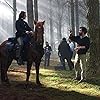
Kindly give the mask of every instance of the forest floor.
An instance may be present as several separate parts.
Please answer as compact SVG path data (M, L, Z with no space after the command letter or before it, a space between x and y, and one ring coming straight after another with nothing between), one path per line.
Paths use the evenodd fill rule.
M37 86L35 83L35 70L33 66L31 72L30 81L28 85L27 85L25 81L26 75L26 66L19 66L14 63L11 66L9 70L8 74L10 81L11 85L9 86L0 84L0 100L100 100L100 76L97 77L97 78L90 80L87 82L78 83L78 81L74 80L73 79L75 75L74 76L74 71L70 71L67 69L66 71L62 70L55 70L55 67L53 67L60 64L54 60L50 62L52 63L51 64L50 67L46 68L43 67L43 63L41 64L40 71L40 80L42 84L42 86Z

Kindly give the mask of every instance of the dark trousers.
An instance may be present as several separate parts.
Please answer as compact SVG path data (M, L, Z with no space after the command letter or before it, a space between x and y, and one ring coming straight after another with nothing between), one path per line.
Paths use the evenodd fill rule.
M65 63L65 59L63 59L60 55L60 61L63 68L61 69L66 70Z
M50 54L46 55L45 54L44 65L45 66L47 66L45 67L49 66L50 62Z
M65 63L65 58L67 60L70 71L71 70L74 68L74 64L73 63L71 60L71 58L64 57L66 58L60 57L60 59L61 63L65 70L66 70Z

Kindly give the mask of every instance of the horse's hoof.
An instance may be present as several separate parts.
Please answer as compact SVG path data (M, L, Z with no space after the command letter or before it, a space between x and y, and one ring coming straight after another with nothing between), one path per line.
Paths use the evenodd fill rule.
M42 85L40 82L36 82L36 83L38 86L42 86Z

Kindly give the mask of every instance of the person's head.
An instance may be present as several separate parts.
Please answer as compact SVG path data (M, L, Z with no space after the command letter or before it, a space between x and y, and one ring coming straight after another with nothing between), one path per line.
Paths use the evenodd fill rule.
M70 30L69 31L72 35L72 30Z
M84 27L80 27L79 31L79 35L82 36L83 36L87 33L87 29Z
M26 19L26 12L22 11L21 11L19 15L19 19Z
M49 44L46 40L46 46L50 45Z
M66 41L66 40L65 36L62 40L62 41Z

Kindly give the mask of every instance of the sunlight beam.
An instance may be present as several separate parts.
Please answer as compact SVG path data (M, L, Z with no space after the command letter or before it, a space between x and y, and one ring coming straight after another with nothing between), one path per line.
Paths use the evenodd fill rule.
M4 0L0 0L1 4L2 3L6 2Z

